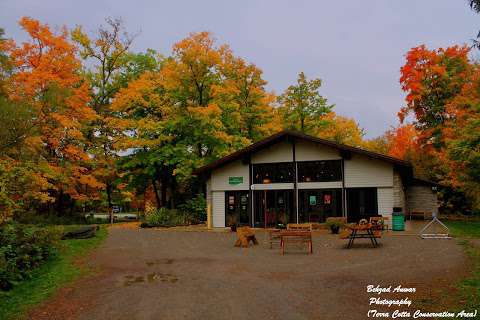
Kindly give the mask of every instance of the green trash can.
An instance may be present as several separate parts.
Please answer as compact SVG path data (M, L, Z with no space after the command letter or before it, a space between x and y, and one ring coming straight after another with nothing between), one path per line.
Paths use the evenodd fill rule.
M401 212L393 212L392 215L392 230L395 231L404 231L405 229L404 214Z

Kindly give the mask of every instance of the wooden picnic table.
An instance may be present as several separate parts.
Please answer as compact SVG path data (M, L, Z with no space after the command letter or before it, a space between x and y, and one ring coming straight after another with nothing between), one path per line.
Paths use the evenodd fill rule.
M366 223L368 224L347 224L345 227L350 230L350 234L348 237L349 241L347 247L347 248L351 248L353 244L355 239L360 238L366 238L370 239L373 246L373 247L377 247L378 245L377 239L381 236L375 232L375 226L370 223Z
M285 244L286 242L293 243L303 243L307 244L308 253L312 254L313 252L313 248L311 231L288 230L283 230L279 232L280 238L280 244L282 256L285 252Z

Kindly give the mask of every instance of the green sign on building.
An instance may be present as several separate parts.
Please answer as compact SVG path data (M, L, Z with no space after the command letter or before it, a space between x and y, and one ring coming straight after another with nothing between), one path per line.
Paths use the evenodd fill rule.
M316 196L314 195L310 195L309 200L310 205L314 206L315 204L316 206Z
M229 177L229 184L231 185L235 185L242 184L243 182L243 177L235 176L231 177Z

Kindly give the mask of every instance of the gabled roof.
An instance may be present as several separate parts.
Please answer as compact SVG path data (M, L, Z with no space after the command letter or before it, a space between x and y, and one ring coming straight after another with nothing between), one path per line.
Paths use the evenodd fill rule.
M248 146L195 170L192 174L199 175L204 174L230 163L243 158L281 141L287 139L292 139L302 140L319 144L334 148L347 153L359 154L394 164L403 167L411 168L412 166L409 162L382 154L342 144L336 143L332 141L308 135L295 131L285 130L270 136Z

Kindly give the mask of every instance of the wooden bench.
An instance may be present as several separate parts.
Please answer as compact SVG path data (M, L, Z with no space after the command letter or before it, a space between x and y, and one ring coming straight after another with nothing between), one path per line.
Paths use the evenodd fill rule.
M237 239L235 243L235 247L240 247L240 246L245 248L249 247L249 243L251 242L255 245L259 244L258 243L253 230L249 227L238 227L236 233L237 235Z
M285 252L285 247L286 243L299 243L306 244L307 246L308 253L311 254L313 253L313 245L312 240L311 231L288 230L284 231L280 232L281 241L280 243L282 256Z
M296 230L301 231L312 231L312 224L310 223L302 223L298 224L291 223L287 224L287 230L291 230L292 231Z
M431 218L433 217L432 212L430 212L419 210L411 210L409 213L409 220L412 220L412 216L415 217L420 217L424 220L426 220L428 218L432 219Z
M340 223L344 225L347 223L347 218L345 217L328 217L327 216L326 223L332 222L336 222Z

